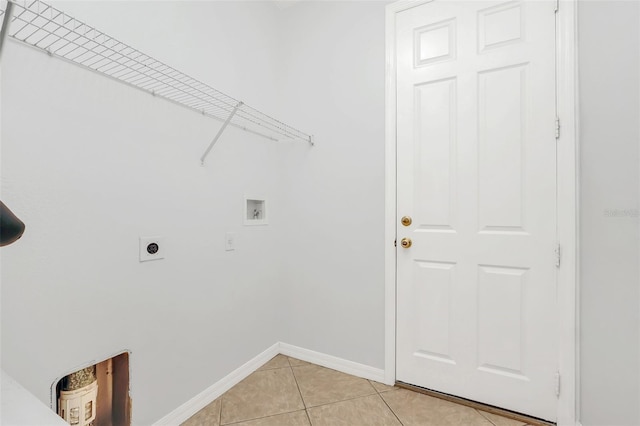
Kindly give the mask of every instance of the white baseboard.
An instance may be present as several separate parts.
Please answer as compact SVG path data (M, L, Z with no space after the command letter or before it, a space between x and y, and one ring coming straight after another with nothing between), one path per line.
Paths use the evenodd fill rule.
M380 382L384 382L385 377L384 370L314 351L280 342L273 345L220 380L154 423L154 426L174 426L179 425L188 419L252 373L276 355L281 354L339 371L348 374Z
M281 354L319 365L339 371L348 374L380 382L384 382L385 378L384 370L376 368L355 362L318 352L281 342L280 345L280 352Z
M178 426L219 397L228 390L237 384L279 353L279 348L280 344L276 343L223 378L154 423L154 426Z

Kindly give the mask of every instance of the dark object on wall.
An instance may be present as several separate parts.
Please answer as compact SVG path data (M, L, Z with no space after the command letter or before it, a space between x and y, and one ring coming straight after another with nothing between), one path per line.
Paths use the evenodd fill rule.
M16 241L23 235L25 228L25 224L19 219L15 215L5 204L0 201L0 246L6 246Z

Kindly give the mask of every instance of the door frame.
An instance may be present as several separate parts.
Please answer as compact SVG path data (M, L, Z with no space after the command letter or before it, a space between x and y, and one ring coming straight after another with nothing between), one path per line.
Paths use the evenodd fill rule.
M578 231L579 227L578 101L577 20L577 0L557 0L559 4L556 21L556 37L557 113L561 125L560 136L557 142L557 217L558 239L561 246L562 260L557 274L558 318L557 330L558 348L558 371L561 377L557 413L557 425L578 425L579 393L579 285ZM386 65L385 134L385 383L391 385L396 382L396 221L397 198L396 193L396 74L395 53L396 14L435 0L402 0L386 6Z

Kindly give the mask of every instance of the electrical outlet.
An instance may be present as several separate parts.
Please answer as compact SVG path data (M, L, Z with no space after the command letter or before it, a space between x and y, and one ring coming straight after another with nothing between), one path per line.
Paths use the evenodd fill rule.
M139 248L140 252L139 254L140 258L139 257L140 262L152 260L164 259L165 255L165 248L164 241L162 237L140 237L140 244Z
M232 232L227 232L225 235L225 250L228 251L234 251L236 246L236 233Z

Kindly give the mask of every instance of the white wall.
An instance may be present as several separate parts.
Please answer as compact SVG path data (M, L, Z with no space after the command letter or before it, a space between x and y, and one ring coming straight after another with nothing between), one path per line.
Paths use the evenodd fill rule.
M289 261L286 296L290 311L288 342L378 367L383 367L383 288L382 273L383 251L383 132L384 5L379 2L304 2L289 9L283 16L280 33L284 35L282 88L286 101L284 111L296 122L306 123L318 137L318 146L309 153L287 150L289 178L291 211L295 213L289 222L285 247ZM639 18L637 2L580 2L581 132L581 256L582 420L585 425L640 425L640 354L638 340L640 335L638 251L639 136ZM626 217L605 217L605 210L622 211Z
M281 260L275 249L279 232L279 188L277 143L231 128L213 149L204 168L198 161L221 123L10 41L2 59L2 198L28 226L22 240L2 250L2 368L48 405L50 385L59 375L123 349L131 350L131 373L134 423L144 425L152 423L282 338L280 334L279 297ZM266 3L112 3L60 3L69 12L252 104L274 109L275 35L274 6ZM242 227L243 193L270 193L270 226ZM163 235L167 245L166 260L138 263L138 236ZM224 232L238 232L238 249L234 252L224 252Z
M638 251L639 166L640 116L640 7L638 2L604 1L579 2L580 109L581 223L581 270L581 420L583 425L640 425L640 325Z
M316 148L294 143L274 144L231 129L215 148L204 170L196 162L219 124L10 42L2 77L2 197L27 224L27 233L19 243L2 249L2 321L3 367L44 401L54 377L98 355L123 348L132 349L134 420L141 425L159 418L277 340L380 368L384 366L383 200L384 195L384 2L302 2L280 10L267 3L64 3L65 9L202 79L317 136ZM640 368L639 338L638 217L606 217L604 211L638 209L638 4L609 2L580 2L582 246L581 256L582 418L583 425L638 424ZM241 194L246 191L271 192L269 227L241 227ZM137 236L162 233L171 245L168 259L150 264L137 263ZM74 348L57 333L72 321L72 314L90 316L96 325L76 330L88 343ZM236 253L223 252L224 231L239 231L240 245Z
M287 259L284 300L289 315L286 342L375 367L384 368L384 82L385 75L384 34L385 2L302 2L283 11L280 18L281 56L280 88L283 101L283 116L314 133L318 144L311 150L301 146L282 147L283 181L287 188L286 203L289 218L282 247Z

